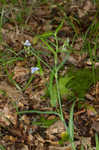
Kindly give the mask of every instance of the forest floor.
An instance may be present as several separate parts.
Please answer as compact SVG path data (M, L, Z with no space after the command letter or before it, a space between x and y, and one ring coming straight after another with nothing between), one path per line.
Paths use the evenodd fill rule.
M0 3L0 74L0 149L3 150L95 150L99 150L99 141L98 137L99 131L99 5L98 1L93 0L67 0L43 0L38 2L30 0L27 1L23 0L7 0L9 1L2 0Z

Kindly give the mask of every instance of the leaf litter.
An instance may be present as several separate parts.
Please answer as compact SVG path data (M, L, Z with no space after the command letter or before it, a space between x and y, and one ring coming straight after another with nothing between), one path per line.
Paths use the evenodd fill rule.
M52 111L55 109L50 106L50 100L48 92L46 89L48 88L49 76L49 69L43 65L43 63L36 59L32 52L25 58L24 43L28 40L31 44L27 43L34 48L38 53L40 50L40 57L51 66L54 66L52 54L47 50L37 37L37 35L50 31L54 31L61 22L61 21L64 16L66 20L62 28L59 32L58 35L61 39L66 40L66 37L70 39L71 48L68 48L71 52L69 57L66 62L65 66L59 74L64 74L63 72L67 73L68 68L75 67L79 70L85 68L89 68L90 71L93 63L89 58L88 50L88 46L86 43L86 37L88 37L87 40L91 41L95 35L89 31L90 36L87 35L84 37L80 35L87 32L87 30L91 23L94 17L96 17L97 6L94 5L91 0L84 0L80 2L75 0L73 1L59 1L55 0L52 2L47 1L47 3L35 2L34 4L31 0L27 2L27 9L26 11L21 0L17 2L17 5L11 5L12 9L9 5L5 5L5 11L3 15L4 19L1 27L2 41L1 39L0 62L0 128L0 144L7 150L12 149L19 150L39 150L37 149L46 150L46 149L53 150L72 150L71 143L67 140L63 141L62 145L58 143L62 139L62 135L65 131L64 124L60 121L58 117L54 115L42 114L38 115L34 113L35 114L30 114L18 115L17 111L31 110ZM99 86L98 79L92 87L86 84L86 91L84 94L83 99L79 102L78 98L80 93L78 89L74 91L74 96L77 101L77 105L75 106L74 117L74 134L75 138L74 141L76 146L78 150L80 149L81 145L83 145L85 150L88 150L90 146L96 147L95 146L94 136L96 131L99 135ZM67 99L69 98L63 95L62 105L63 109L64 116L67 123L69 122L69 112L71 105L72 101ZM40 73L40 69L35 73L28 87L24 90L22 90L26 85L29 80L31 73L31 68L38 67L39 69L40 63L43 69L43 77ZM16 60L12 63L6 65L4 60L6 52L9 57L21 57L25 60ZM56 119L56 121L47 128L45 128L46 126L43 121L43 126L39 126L36 122L39 123L42 117L44 117L46 124L49 119ZM97 55L97 62L94 63L96 69L99 67L98 62L99 55L98 52L98 47L96 51ZM65 58L65 54L59 53L59 63ZM69 88L70 92L78 83L74 82L74 86ZM60 39L60 49L62 44L62 42ZM16 85L20 86L20 90L18 89ZM52 42L54 43L53 37L51 37ZM30 12L27 13L30 7L31 6ZM8 54L7 49L11 49ZM7 69L9 74L6 73L6 67ZM69 19L66 19L66 15L67 15ZM11 76L11 80L10 80L9 73ZM6 3L11 4L9 1ZM53 88L57 85L54 84ZM73 38L75 34L75 40ZM49 53L49 56L45 55ZM85 82L84 78L82 82ZM67 87L61 87L64 89ZM31 124L34 122L36 124ZM19 13L19 16L16 14ZM32 72L34 73L34 69ZM78 82L82 80L76 81Z

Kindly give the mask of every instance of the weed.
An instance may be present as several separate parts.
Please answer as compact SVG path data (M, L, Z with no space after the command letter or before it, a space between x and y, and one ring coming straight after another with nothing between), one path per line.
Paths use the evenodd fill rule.
M67 126L66 124L63 116L62 107L60 93L59 84L58 77L58 73L59 71L63 66L67 59L68 55L67 54L64 60L61 64L58 64L58 53L60 52L59 50L58 39L57 35L62 26L63 26L64 20L63 20L56 30L55 32L44 33L44 34L39 36L40 39L51 53L53 54L54 60L54 67L51 68L48 64L43 61L38 54L32 47L32 50L30 46L28 49L28 54L36 56L39 61L40 63L40 61L49 68L50 68L51 73L50 74L50 79L49 88L51 101L51 105L55 107L56 107L56 102L58 102L59 106L59 110L58 114L57 112L48 112L34 111L36 110L32 111L33 110L29 111L28 111L18 112L18 114L22 113L26 113L27 112L27 113L31 112L34 113L32 112L39 113L46 113L50 114L53 113L59 116L62 121L63 121L66 128L67 130ZM57 100L55 96L53 99L53 84L54 78L56 82L56 86L55 88L57 92ZM46 36L47 38L51 35L53 35L54 38L56 43L54 44L50 41L50 42L46 40ZM67 53L67 49L65 52L64 46L65 47L67 46L69 41L66 42L65 40L65 43L63 45L64 52ZM71 79L69 78L66 79L68 80L64 82L67 82ZM25 51L27 51L27 49L25 46ZM54 46L54 49L53 47Z

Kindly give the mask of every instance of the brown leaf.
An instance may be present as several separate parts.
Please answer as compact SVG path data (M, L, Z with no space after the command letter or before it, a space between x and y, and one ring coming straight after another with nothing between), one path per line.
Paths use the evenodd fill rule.
M24 99L21 92L19 91L14 87L10 85L5 81L2 81L0 84L0 89L5 91L8 97L12 98L10 99L16 102L18 102L23 99Z
M88 12L90 10L93 8L93 5L91 1L90 0L86 0L88 1L85 1L85 3L83 7L83 8L78 10L78 14L80 18L84 17Z
M22 134L20 130L19 129L11 128L13 129L9 128L8 131L14 136L18 137L22 137Z
M17 114L15 113L13 113L12 109L12 105L8 106L10 105L6 104L3 109L0 109L0 123L2 124L3 122L3 125L7 126L11 124L11 121L15 126L17 123Z
M92 125L92 129L98 133L99 135L99 119L98 121L94 121Z
M61 134L61 133L66 131L65 127L62 121L60 120L57 121L53 124L46 130L46 134L48 135L50 139L55 139L54 133L55 135L56 133L59 137Z
M97 82L96 87L96 101L99 101L99 82Z
M30 70L23 67L17 66L14 68L14 74L13 79L20 83L22 83L28 79L29 71Z

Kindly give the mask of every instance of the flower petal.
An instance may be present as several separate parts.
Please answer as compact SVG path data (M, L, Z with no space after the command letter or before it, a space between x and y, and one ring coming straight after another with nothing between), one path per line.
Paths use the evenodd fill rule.
M31 42L30 44L29 40L26 40L24 44L24 46L29 46L27 47L31 46Z
M35 72L39 70L39 68L37 67L31 67L31 73L33 74Z

